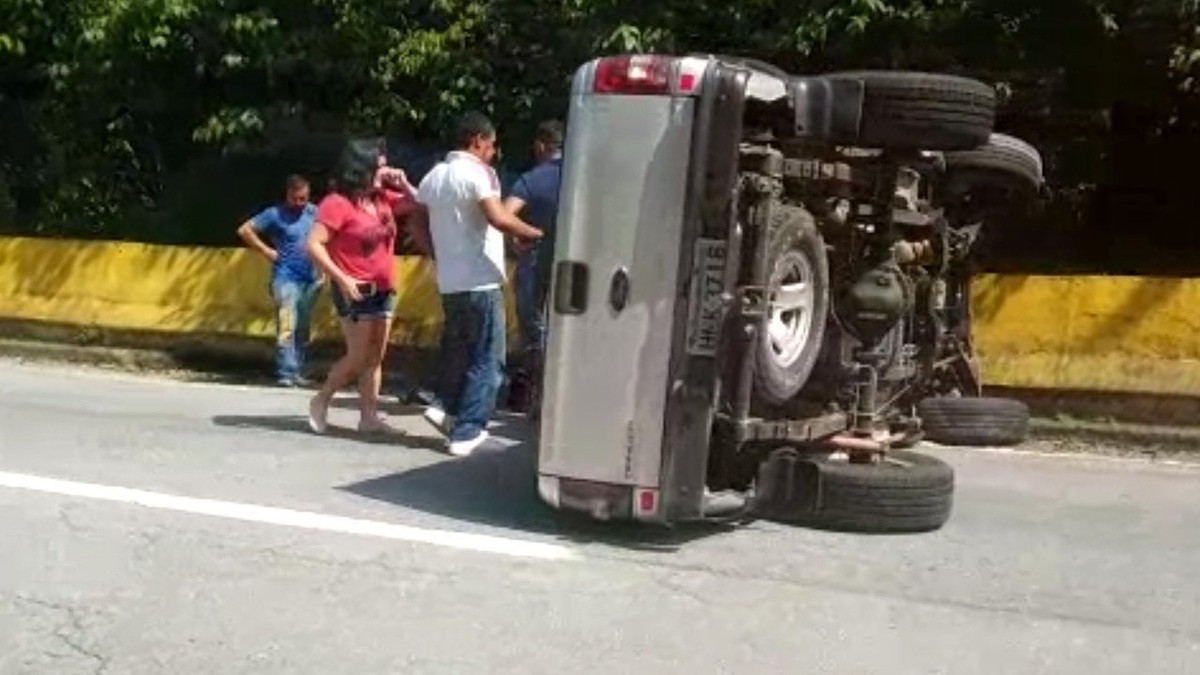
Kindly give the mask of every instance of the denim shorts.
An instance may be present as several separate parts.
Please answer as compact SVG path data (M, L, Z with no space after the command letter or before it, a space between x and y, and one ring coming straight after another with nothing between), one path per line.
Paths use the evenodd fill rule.
M390 318L394 311L396 296L395 291L381 291L365 297L358 301L351 301L344 296L338 287L334 286L331 290L331 297L337 313L339 317L349 319L356 322L360 320L378 320Z

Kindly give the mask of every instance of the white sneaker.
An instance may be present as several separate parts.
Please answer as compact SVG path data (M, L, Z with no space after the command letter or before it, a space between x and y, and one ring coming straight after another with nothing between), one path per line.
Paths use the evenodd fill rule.
M311 430L317 434L324 434L327 429L327 422L328 406L320 404L319 397L314 397L310 400L309 407L308 424Z
M449 445L449 453L454 456L459 457L468 457L477 449L487 441L489 437L489 433L485 430L478 433L474 438L463 441L452 441Z
M453 426L455 420L454 416L449 415L443 410L437 407L431 406L424 410L423 417L443 435L448 435Z

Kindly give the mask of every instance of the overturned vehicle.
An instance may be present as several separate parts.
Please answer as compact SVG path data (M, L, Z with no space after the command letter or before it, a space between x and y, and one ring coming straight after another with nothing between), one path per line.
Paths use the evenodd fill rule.
M975 243L1013 204L1036 199L1043 184L1041 158L1031 145L994 131L994 89L973 79L938 74L870 70L795 77L759 61L711 56L626 55L593 60L576 71L568 119L538 439L538 488L543 501L597 518L673 523L749 514L824 528L884 532L925 531L942 527L952 510L954 472L937 457L905 450L922 438L950 445L1009 445L1024 439L1029 411L1021 402L983 397L971 332L970 277Z

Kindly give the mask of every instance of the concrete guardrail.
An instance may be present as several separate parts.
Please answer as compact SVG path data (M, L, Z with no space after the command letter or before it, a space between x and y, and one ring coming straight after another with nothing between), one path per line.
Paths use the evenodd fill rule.
M1138 277L982 275L973 290L977 342L987 385L1014 388L1200 396L1200 280ZM117 242L92 242L30 238L0 238L0 318L116 330L269 338L273 333L273 312L268 293L268 266L247 250L180 247ZM436 344L442 317L429 262L413 256L396 258L399 294L393 341L400 346L429 347ZM335 339L338 331L327 292L323 293L314 328L315 339ZM515 325L515 314L509 301L510 333Z

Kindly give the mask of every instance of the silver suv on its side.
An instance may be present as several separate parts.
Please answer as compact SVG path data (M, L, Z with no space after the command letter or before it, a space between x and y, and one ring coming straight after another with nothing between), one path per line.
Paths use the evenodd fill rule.
M983 226L1003 217L1003 207L1035 198L1043 183L1041 158L1027 143L995 132L993 88L969 78L927 73L866 71L797 77L763 63L719 56L626 55L596 59L576 71L568 117L538 447L539 493L552 506L593 516L667 523L750 514L821 527L869 531L919 531L939 528L950 516L954 476L949 464L905 449L923 437L949 444L1012 444L1024 438L1029 412L1020 402L983 397L970 332L970 254Z

